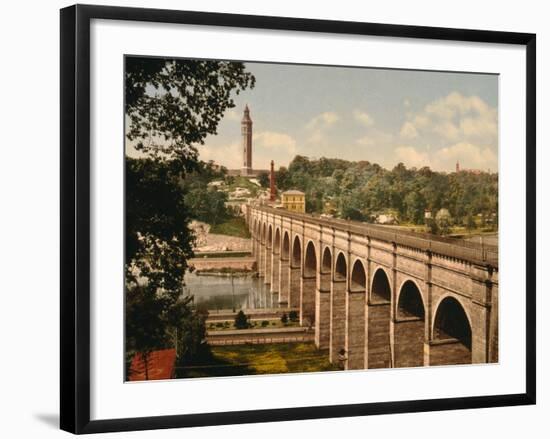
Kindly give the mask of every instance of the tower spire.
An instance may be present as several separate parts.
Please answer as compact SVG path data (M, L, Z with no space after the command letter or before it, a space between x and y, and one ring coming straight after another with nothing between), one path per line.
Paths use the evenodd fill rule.
M253 171L252 166L252 121L250 117L250 111L248 106L246 103L243 116L241 123L241 130L243 142L243 162L242 175L247 176L252 175Z

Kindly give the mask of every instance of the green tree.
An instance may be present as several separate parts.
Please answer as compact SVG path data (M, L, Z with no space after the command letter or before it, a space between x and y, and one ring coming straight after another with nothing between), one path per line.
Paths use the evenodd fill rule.
M411 191L405 196L404 200L404 204L406 207L406 215L409 220L414 223L418 224L422 222L424 215L425 210L425 206L424 201L417 191Z
M436 213L435 221L437 225L438 233L442 235L450 234L452 223L452 217L447 209L442 208Z
M426 218L425 222L426 226L426 230L428 233L435 234L433 235L439 234L439 229L437 223L434 218Z
M163 347L172 339L183 357L192 357L204 339L204 318L192 310L188 302L182 299L183 281L188 259L192 256L193 236L188 227L191 213L185 202L185 186L182 182L188 174L201 169L197 148L209 134L216 134L217 126L227 109L235 106L231 95L254 85L254 77L245 70L244 64L224 61L181 60L127 56L125 60L125 111L128 122L127 145L141 152L147 158L139 159L126 158L126 224L125 247L126 303L126 348L147 355L154 349Z
M192 189L185 195L185 203L191 213L192 217L198 220L206 222L210 224L215 225L221 222L229 216L229 214L225 205L227 199L227 195L225 192L219 191L213 188L211 189L204 186L200 186Z
M269 178L269 174L266 172L260 172L258 175L258 181L262 187L266 188L269 187L270 182Z
M155 289L148 286L139 286L126 290L126 351L140 353L145 367L145 379L149 380L149 359L151 352L161 346L167 341L165 332L162 323L162 317L166 304L164 300L158 298ZM127 367L127 378L131 371Z
M289 312L289 318L291 322L295 322L298 321L298 317L299 317L297 312L293 310Z
M473 215L470 213L469 212L465 219L464 224L467 230L471 231L471 230L475 229L476 225Z
M162 289L163 293L175 299L182 291L183 277L187 268L187 260L191 257L194 238L187 226L190 217L189 212L184 203L184 194L178 183L179 169L171 162L163 162L151 159L139 159L126 158L126 239L125 266L126 282L129 287L137 287L139 279L146 279L151 288Z
M247 315L241 310L237 313L234 323L236 329L245 329L249 328L249 319Z
M205 136L216 133L218 124L227 109L234 107L232 95L255 85L255 77L245 70L244 64L239 62L200 60L180 60L165 58L151 58L128 56L125 59L125 111L130 123L127 132L127 139L134 142L135 148L153 157L179 159L185 168L196 164L198 152L195 145L204 143Z

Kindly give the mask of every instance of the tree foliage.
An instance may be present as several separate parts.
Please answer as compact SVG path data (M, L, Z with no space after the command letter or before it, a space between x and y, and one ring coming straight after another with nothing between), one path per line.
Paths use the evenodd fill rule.
M231 95L254 85L254 77L246 71L243 63L194 60L179 60L159 58L144 58L128 56L125 63L125 100L127 148L131 147L141 154L141 159L126 157L126 218L125 228L126 322L126 350L143 353L145 358L153 350L173 345L178 353L178 361L188 362L197 355L204 345L205 333L205 314L191 309L189 297L183 297L184 276L188 268L187 261L193 254L194 237L188 226L190 219L194 217L191 192L206 185L216 171L213 166L199 161L197 145L203 144L206 136L216 133L217 126L226 110L235 106ZM224 211L223 197L213 194L216 214ZM195 187L185 182L192 175Z
M243 63L224 61L196 60L179 60L163 58L150 58L127 56L125 64L125 88L126 92L125 109L128 121L127 138L134 143L136 149L152 157L180 160L185 168L197 161L197 144L203 144L207 135L216 134L217 126L227 109L234 107L233 94L254 86L255 80L254 76L246 71Z
M234 323L236 329L245 329L249 328L250 325L248 316L241 310L237 313Z
M267 172L263 171L258 174L258 181L262 187L267 188L269 187L270 183L269 175Z
M467 216L480 214L485 218L491 218L491 225L495 227L498 223L498 174L485 172L474 173L470 172L448 173L436 172L427 167L419 168L408 168L401 163L390 170L384 169L378 165L367 161L352 162L339 159L321 158L317 160L311 160L303 156L296 156L287 168L281 167L276 173L277 187L282 190L297 189L306 192L306 209L312 213L330 213L340 217L362 221L371 221L373 217L381 213L395 212L401 221L417 224L425 224L425 211L433 212L433 217L441 209L447 209L451 218L451 224L462 224Z

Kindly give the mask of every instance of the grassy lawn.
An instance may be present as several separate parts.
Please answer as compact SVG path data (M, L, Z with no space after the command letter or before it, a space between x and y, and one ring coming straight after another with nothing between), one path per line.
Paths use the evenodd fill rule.
M251 236L245 221L241 216L236 218L231 218L226 221L222 223L211 226L210 233L237 237L242 238L250 238Z
M280 343L278 344L266 344L262 345L250 344L231 346L211 346L212 358L205 364L177 370L177 378L183 378L266 374L285 373L312 372L338 370L336 366L331 365L328 360L328 352L318 350L313 343Z

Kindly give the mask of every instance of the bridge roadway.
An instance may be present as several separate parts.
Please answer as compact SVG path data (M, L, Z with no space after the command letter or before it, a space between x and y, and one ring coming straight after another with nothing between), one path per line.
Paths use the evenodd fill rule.
M426 234L389 230L385 227L291 212L260 205L247 205L246 218L252 237L253 256L256 261L258 272L282 306L297 307L300 311L300 323L315 327L315 344L322 349L328 349L331 362L337 362L339 356L346 358L346 368L351 369L498 362L498 247Z

